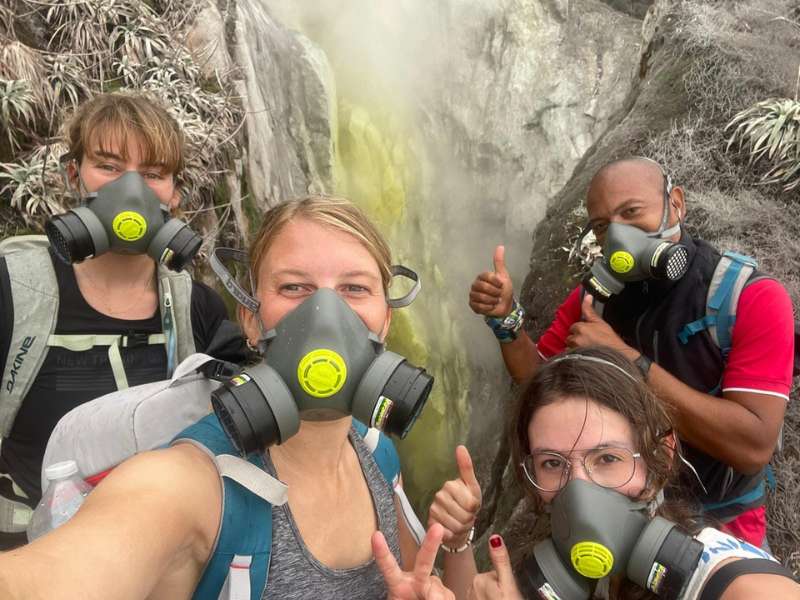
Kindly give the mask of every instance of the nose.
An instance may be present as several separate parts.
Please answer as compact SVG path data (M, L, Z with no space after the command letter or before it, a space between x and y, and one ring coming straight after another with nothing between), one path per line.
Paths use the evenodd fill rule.
M570 476L570 480L575 479L581 479L587 481L592 481L588 473L582 460L576 459L571 461Z

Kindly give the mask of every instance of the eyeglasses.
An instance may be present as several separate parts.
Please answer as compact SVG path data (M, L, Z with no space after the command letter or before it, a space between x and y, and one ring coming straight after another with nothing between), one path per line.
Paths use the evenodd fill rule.
M636 463L634 459L641 458L640 454L623 447L599 447L586 451L583 456L569 459L555 452L536 452L525 457L522 462L522 466L530 482L539 490L553 492L563 489L569 480L573 461L579 460L590 479L602 487L617 488L625 485L634 477Z

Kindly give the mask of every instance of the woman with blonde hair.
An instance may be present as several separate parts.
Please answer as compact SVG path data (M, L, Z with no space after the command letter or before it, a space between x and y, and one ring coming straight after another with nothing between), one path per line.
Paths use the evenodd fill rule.
M266 213L249 252L252 297L226 277L226 285L246 307L240 318L249 343L265 357L265 362L246 369L244 375L222 386L215 395L215 412L197 425L210 436L189 430L167 449L137 455L116 468L89 496L73 519L18 552L0 557L0 594L3 598L58 597L209 599L226 596L245 577L250 598L447 598L453 595L429 572L445 532L441 525L433 525L419 548L404 518L402 503L380 467L382 448L393 454L391 443L360 434L349 414L364 413L363 398L372 398L366 424L404 433L410 428L427 394L420 368L407 367L403 389L376 399L360 391L381 379L370 370L387 356L394 368L405 360L382 350L393 308L404 303L388 299L392 272L388 245L373 222L353 203L336 198L311 197L282 203ZM264 523L247 523L248 513L228 512L240 491L239 483L221 480L225 461L208 440L224 430L230 441L224 454L253 455L244 468L262 498L272 498L268 527L272 548L259 576L256 555L244 558L227 544L226 530L246 523L246 532ZM474 566L469 552L462 552L445 570L445 580L470 581ZM470 496L467 508L457 513L457 521L471 524L481 503ZM249 495L243 503L258 511L262 499ZM216 576L220 551L229 553L220 576ZM406 407L401 399L415 397Z

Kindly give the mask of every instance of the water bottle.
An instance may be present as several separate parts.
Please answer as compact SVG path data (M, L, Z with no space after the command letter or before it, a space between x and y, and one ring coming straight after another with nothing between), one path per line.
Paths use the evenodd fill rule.
M40 502L34 511L27 529L27 535L29 543L63 524L75 514L92 488L78 474L78 469L75 461L64 461L45 468L45 474L49 484Z

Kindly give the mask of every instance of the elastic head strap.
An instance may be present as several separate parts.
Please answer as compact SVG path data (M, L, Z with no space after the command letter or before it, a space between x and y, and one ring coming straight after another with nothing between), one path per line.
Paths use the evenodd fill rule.
M392 277L402 276L412 280L414 284L411 290L405 295L399 298L392 299L388 299L387 303L390 308L402 308L406 307L412 303L419 293L421 289L421 283L418 274L412 270L402 265L394 265L390 267Z
M236 301L248 310L255 314L258 314L260 302L248 294L238 283L222 263L221 260L230 260L248 265L248 256L247 252L240 250L228 248L215 248L211 254L210 259L210 265L213 271Z
M69 176L67 171L66 166L70 161L68 152L58 157L58 171L64 180L67 193L71 195L74 199L84 205L86 198L78 193L72 186L69 180ZM80 174L80 170L78 167L77 172L81 191L84 195L88 196Z
M584 360L602 364L615 368L629 378L638 383L639 383L634 376L618 365L616 364L601 358L579 354L565 354L553 360L547 361L547 364L556 364L560 362L569 360L570 361Z
M576 256L581 257L581 247L584 239L588 234L591 230L591 222L589 222L584 228L580 234L576 242L572 252ZM572 254L569 259L572 260Z

